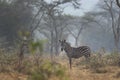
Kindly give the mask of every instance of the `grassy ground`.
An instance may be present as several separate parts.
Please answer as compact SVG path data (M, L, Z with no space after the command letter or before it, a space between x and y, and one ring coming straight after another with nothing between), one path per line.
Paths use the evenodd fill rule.
M79 68L77 67L72 67L74 68L70 71L68 71L69 76L71 80L120 80L120 78L116 78L118 77L116 76L120 71L120 69L117 67L113 66L109 66L101 69L102 71L102 69L106 71L104 74L104 72L102 73L96 73L90 70L91 69L86 69L85 66L79 66Z
M70 80L120 80L120 67L116 66L109 65L102 67L98 68L99 71L96 71L96 72L87 66L85 65L79 64L78 66L78 62L79 63L77 59L72 61L74 62L73 63L72 70L69 69L69 65L67 60L61 62L60 60L61 64L62 64L68 68L67 71L68 77L69 75ZM81 61L80 58L79 61Z
M64 67L65 72L65 76L66 76L68 77L61 80L119 80L120 80L120 67L116 65L106 64L108 65L104 64L104 66L102 63L98 63L97 61L94 62L94 65L93 62L92 62L88 64L84 64L84 58L77 59L73 59L72 69L69 68L68 60L67 57L56 57L54 58L55 64L55 65L59 64ZM18 72L14 70L14 71L12 70L10 71L6 71L0 72L0 80L30 80L28 79L29 75L30 74L20 73ZM53 74L49 77L50 78L45 80L60 80L62 79L60 78L59 78L52 73ZM48 57L45 59L43 60L45 61L47 60L48 61L51 59ZM51 67L50 69L49 66L48 65L48 71L52 69ZM101 66L99 66L97 65L101 64L103 65ZM43 80L41 79L36 79L39 80ZM98 66L99 67L95 67L97 66ZM42 74L37 74L40 75ZM97 63L96 65L95 63L96 63ZM29 70L31 70L30 68ZM100 62L99 60L98 61Z

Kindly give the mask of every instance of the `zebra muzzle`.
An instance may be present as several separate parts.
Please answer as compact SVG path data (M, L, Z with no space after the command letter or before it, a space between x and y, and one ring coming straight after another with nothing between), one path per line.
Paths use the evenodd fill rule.
M63 51L63 48L61 48L61 51Z

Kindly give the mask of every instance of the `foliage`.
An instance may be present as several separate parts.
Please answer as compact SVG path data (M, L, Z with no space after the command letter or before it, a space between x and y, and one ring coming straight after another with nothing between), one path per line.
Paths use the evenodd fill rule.
M30 32L26 30L27 31L24 30L20 31L19 29L18 34L21 38L25 36L25 37L29 37L30 36Z
M114 52L110 54L109 54L104 57L106 61L106 64L114 66L119 66L120 64L120 54L118 53L114 53Z
M108 71L105 69L103 69L104 67L109 66L120 66L120 54L118 53L112 52L114 53L110 53L105 55L100 56L100 55L96 53L96 54L91 56L90 61L90 63L88 65L91 70L98 73L105 73Z
M17 55L13 53L9 53L11 52L7 53L0 49L0 71L4 72L8 71L6 72L10 71L10 67L15 67L17 60Z
M1 13L0 20L0 25L1 23L0 27L0 31L1 33L0 38L4 37L5 38L4 43L5 41L9 43L6 45L8 45L13 46L15 41L18 39L19 39L18 31L22 29L29 29L29 26L27 26L29 23L32 16L32 14L31 9L26 7L26 6L21 3L18 3L24 6L19 7L21 6L18 6L16 2L19 0L15 0L17 1L13 0L13 1L11 0L10 1L9 3L8 0L1 0L0 3L0 15ZM9 46L5 46L7 47Z
M33 40L30 44L30 50L33 54L34 53L37 51L37 48L40 52L41 54L43 52L44 44L48 41L44 39L45 40L41 40L34 42Z
M105 65L103 58L98 55L100 54L95 53L97 54L95 54L91 56L89 65L88 65L91 70L98 73L104 72L104 70L99 69L106 66Z
M39 68L35 68L31 75L29 76L28 80L47 80L54 76L58 78L60 80L67 80L67 77L65 73L65 68L63 67L59 64L55 64L55 65L50 62L51 61L46 61L44 62L43 62Z

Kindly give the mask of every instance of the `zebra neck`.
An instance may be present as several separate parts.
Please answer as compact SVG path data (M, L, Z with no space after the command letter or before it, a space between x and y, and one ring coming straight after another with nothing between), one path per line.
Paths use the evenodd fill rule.
M69 54L72 52L72 47L66 47L65 50L66 53Z

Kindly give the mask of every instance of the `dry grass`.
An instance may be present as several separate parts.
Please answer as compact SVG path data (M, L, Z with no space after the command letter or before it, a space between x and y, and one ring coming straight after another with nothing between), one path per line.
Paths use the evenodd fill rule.
M105 73L94 73L88 69L85 69L84 66L80 66L79 68L75 67L74 66L72 70L67 69L69 70L67 70L67 75L68 75L70 80L120 80L120 76L119 71L120 73L120 68L119 67L111 66L105 67L105 69L109 72ZM27 80L27 75L20 74L16 73L0 73L0 80ZM54 76L49 79L50 80L60 80L56 77Z
M66 58L65 60L61 62L60 60L61 64L62 64L68 68L67 71L68 77L69 75L70 80L120 80L120 67L116 66L107 65L102 67L98 68L99 72L95 72L89 68L85 65L81 64L80 65L76 65L76 62L78 62L78 60L73 60L73 63L72 70L69 69L69 65L67 60L66 62ZM82 61L82 59L79 59L79 61Z
M71 80L120 80L120 78L116 77L113 77L117 74L118 70L119 72L120 70L118 67L108 67L104 68L108 71L105 73L95 73L88 69L86 69L81 66L81 68L77 69L79 68L74 67L73 70L69 71L68 72L69 75ZM113 69L115 70L112 70ZM115 72L115 71L116 71L117 72Z
M91 69L92 66L96 66L94 65L93 64L90 68L88 65L81 63L84 62L84 58L76 59L73 60L72 70L70 70L68 61L67 57L54 57L54 61L60 64L65 67L66 71L66 76L69 78L63 80L120 80L120 67L115 65L111 66L113 65L106 65L101 67L97 67L96 69L97 71L92 70L95 68ZM28 77L29 76L23 73L19 73L14 71L15 72L1 72L0 75L0 80L29 80L27 79ZM54 75L53 75L48 79L51 80L61 80L59 79ZM48 58L47 56L47 61L48 59L50 60L49 56Z

